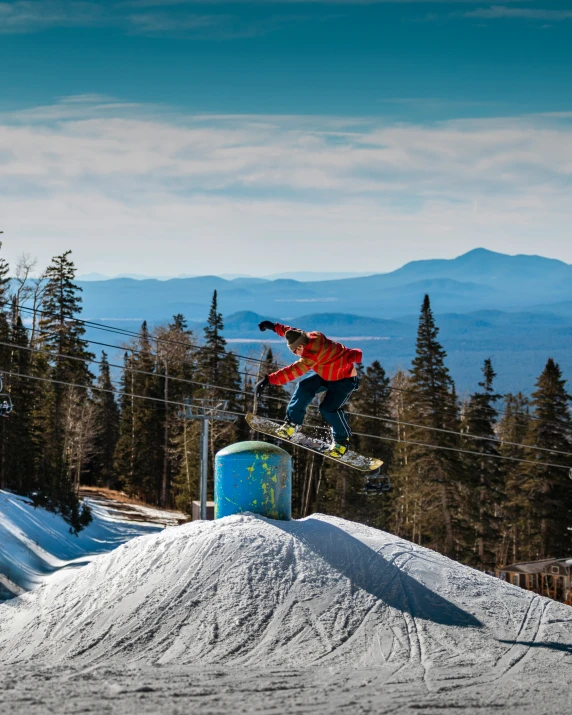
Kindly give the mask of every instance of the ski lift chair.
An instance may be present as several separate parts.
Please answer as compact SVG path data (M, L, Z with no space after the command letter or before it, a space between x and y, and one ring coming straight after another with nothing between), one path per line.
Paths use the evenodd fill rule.
M10 396L7 394L0 394L0 416L7 417L11 413L13 409L13 405Z
M1 374L0 377L0 416L6 417L12 412L13 408L13 404L10 395L6 393L2 393L3 382Z
M389 476L381 474L380 468L377 471L367 476L363 488L361 492L366 495L382 495L391 490L391 482Z

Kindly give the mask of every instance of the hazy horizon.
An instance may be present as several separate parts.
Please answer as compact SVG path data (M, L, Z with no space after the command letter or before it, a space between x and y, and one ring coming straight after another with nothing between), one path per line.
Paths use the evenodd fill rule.
M300 282L309 281L332 280L350 277L364 277L374 275L382 275L394 271L385 271L381 272L373 271L352 272L324 271L320 272L312 271L292 271L267 275L245 274L226 274L214 273L169 275L165 276L155 275L133 274L106 275L97 273L85 274L78 273L77 280L84 281L109 280L120 278L129 278L135 280L166 280L203 277L211 275L227 280L234 280L242 278L249 278L267 280L274 280L288 276L297 275ZM514 257L519 256L525 256L535 258L560 261L568 266L572 264L557 258L538 254L507 254L496 251L490 251L481 247L476 247L470 251L450 258L436 257L421 260L429 261L436 260L446 260L453 261L473 252L484 251L488 253ZM398 270L411 263L415 263L419 259L412 259L393 270Z

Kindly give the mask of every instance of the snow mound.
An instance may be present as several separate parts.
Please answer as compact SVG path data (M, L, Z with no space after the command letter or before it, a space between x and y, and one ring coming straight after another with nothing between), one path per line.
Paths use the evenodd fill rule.
M471 674L509 669L529 652L532 645L548 647L572 642L572 609L500 581L389 534L337 518L316 515L300 521L280 522L243 514L211 522L195 522L130 541L74 573L73 580L48 585L0 606L0 660L6 664L33 658L34 662L92 664L216 664L301 667L310 664L360 667L391 666L392 672L406 664L415 664L436 679L454 669L458 677L468 668Z
M163 527L156 524L129 521L118 513L114 515L100 503L89 499L85 500L92 508L93 522L76 536L70 533L70 527L60 515L34 506L29 499L0 489L0 600L36 588L45 583L56 572L63 572L83 566L95 556L110 551L126 541L142 535L161 531Z

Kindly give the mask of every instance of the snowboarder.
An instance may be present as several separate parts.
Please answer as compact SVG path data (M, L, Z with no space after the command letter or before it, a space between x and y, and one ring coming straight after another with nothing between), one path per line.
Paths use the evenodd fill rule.
M299 382L287 408L285 423L278 430L279 436L289 440L303 423L306 411L316 394L326 392L320 406L320 411L324 419L332 428L333 442L330 446L329 456L340 459L348 449L351 436L351 431L343 407L349 401L351 394L360 387L355 363L362 363L362 352L359 348L351 349L329 339L320 332L305 332L299 329L266 320L258 324L261 331L272 330L281 337L285 337L289 348L300 359L292 364L266 376L256 384L256 394L258 398L269 384L281 385L300 377L310 370L315 372Z

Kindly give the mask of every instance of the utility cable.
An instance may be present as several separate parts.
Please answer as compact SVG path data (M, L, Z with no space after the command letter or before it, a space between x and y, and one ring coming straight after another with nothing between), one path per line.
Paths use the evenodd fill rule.
M87 326L104 331L135 338L140 338L140 332L131 331L127 329L120 328L73 317L65 317L64 320L70 322L80 323ZM207 351L227 355L228 353L224 350L219 350L206 346L190 346L186 343L168 338L162 338L149 334L149 339L158 343L163 343L181 346L198 351ZM54 318L61 318L57 314L37 308L32 308L16 303L15 304L19 309L30 313L37 313ZM266 361L234 353L235 357L255 362L263 363ZM13 305L8 301L3 301L3 305Z
M133 373L158 378L168 379L169 381L183 383L205 387L210 387L240 394L248 394L252 395L255 393L228 387L224 387L202 382L155 372L145 371L140 369L108 362L106 363L110 367L120 369ZM50 357L65 359L86 363L100 365L104 364L103 361L95 359L78 356L74 356L57 353L50 353ZM43 350L29 346L22 346L0 341L0 346L6 346L15 349L24 350L37 353L43 353ZM273 399L282 399L280 398L270 398ZM0 373L4 372L0 369Z
M95 390L101 392L128 397L185 407L189 407L189 403L170 400L162 398L147 396L121 391L114 390L92 385L84 385L77 383L73 383L56 379L11 372L3 371L2 374L17 378L27 379L66 386L88 391ZM239 415L245 415L246 413L235 412L224 409L217 409L214 411L228 414Z
M101 330L111 332L115 334L124 334L133 337L140 337L140 333L117 328L98 323L77 318L64 318L66 320L93 326ZM160 338L150 335L150 339L186 347L189 350L215 350L206 346L190 346L186 343L164 338ZM426 396L417 391L388 386L388 390L418 395L426 400ZM60 317L48 311L43 311L37 308L33 309L17 304L22 309L32 313L37 312L55 317ZM231 353L236 357L253 362L263 364L267 362L256 358L248 358L235 353ZM106 347L113 347L120 350L125 349L121 347L89 340L85 342ZM250 377L250 374L239 370L239 374ZM372 419L384 419L370 414L368 417ZM537 420L539 419L529 414L528 419ZM450 414L437 410L432 410L436 413L443 414ZM499 410L494 410L499 414L506 414L506 412ZM132 348L127 348L135 353L137 351ZM226 351L216 351L226 355ZM276 367L284 367L279 362ZM427 429L439 429L437 428L424 428ZM358 414L349 412L348 414ZM359 415L364 417L367 415Z
M96 345L100 347L105 347L124 352L129 352L133 354L140 355L144 353L142 351L130 346L124 346L99 342L91 339L83 338L81 339L85 342L91 345ZM47 337L56 334L50 331L44 331L36 327L36 332L41 335ZM250 373L245 371L237 370L236 373L248 377L253 377ZM191 350L201 349L200 347L190 345L187 347ZM32 332L33 328L25 326L21 326L28 332ZM121 369L125 369L124 366L114 365L112 366ZM17 346L10 342L9 347L15 347ZM193 365L186 360L182 361L186 364ZM60 353L59 357L71 357L69 356L62 356ZM50 353L57 357L59 355L57 354ZM96 360L91 361L97 364ZM42 352L40 349L38 352ZM224 353L227 355L230 353Z
M95 322L73 317L66 317L64 320L82 324L115 334L136 338L140 338L140 333ZM207 346L190 346L186 343L165 338L160 338L150 334L149 339L158 342L186 347L189 350L200 351L204 350L226 355L230 354L223 350L218 351ZM12 304L7 301L3 301L4 305L8 304L17 306L22 310L33 313L38 313L58 318L58 315L38 308L30 308L17 303ZM423 400L427 400L427 397L418 391L405 388L400 388L388 385L387 389L393 392L397 392L416 395ZM267 362L258 358L249 357L232 352L235 357L251 362L262 364ZM86 339L86 342L106 347L113 347L119 350L125 350L126 347L116 346ZM442 410L432 410L436 413L450 416L450 412L445 412ZM528 419L537 421L539 418L532 415L527 415ZM499 410L494 410L499 415L504 415L507 411ZM283 363L275 363L278 368L285 367ZM239 370L239 374L251 376L249 374ZM134 352L136 351L132 348L126 348ZM375 415L370 418L376 419Z
M394 419L348 411L347 414L358 417L380 421L401 426L406 426L423 430L453 435L458 437L490 442L555 454L572 457L572 453L558 450L539 447L506 441L498 438L488 437L439 428L416 424ZM137 374L159 378L167 378L171 381L212 388L243 395L254 395L254 392L247 391L183 378L145 371L127 366L123 366L108 362L109 367L121 369ZM59 353L50 353L51 357L72 360L87 363L101 365L102 361L85 357L67 355ZM40 349L26 346L15 345L0 340L0 345L22 350L39 353L44 352ZM282 398L267 396L267 398L285 403L289 401Z
M500 455L484 454L480 452L418 442L410 440L402 440L398 438L383 437L378 435L371 435L360 433L355 433L356 435L374 439L430 448L434 449L474 455L480 457L500 459L521 463L564 469L570 472L570 467L555 463L534 461ZM9 372L2 373L14 377L34 380L77 388L83 390L93 390L156 402L188 407L188 403L181 402L124 392L118 392L97 386L88 386L54 379ZM247 413L223 409L217 409L216 412L238 416L245 416ZM293 446L297 446L295 442L290 442Z
M114 344L103 343L89 339L85 339L86 342L92 345L97 345L101 347L106 347L118 350L123 350L131 352L135 354L142 354L140 351L132 347L118 346ZM385 419L374 415L365 415L348 411L348 414L380 420ZM188 349L201 350L202 346L189 346L185 343L181 343L180 341L176 341L176 345L185 345ZM389 390L419 394L415 391L407 390L400 388L388 387ZM252 375L248 372L237 370L238 374L248 377L252 377ZM114 364L110 364L110 366L120 369L127 369L133 371L133 368L128 368ZM39 327L37 331L41 334L53 335L54 333L46 331L42 331ZM255 362L264 363L267 361L262 361L255 358L243 358ZM286 403L286 399L274 397L269 397L269 399L277 400ZM119 330L120 329L110 328L110 332L120 331ZM22 326L27 330L31 332L33 328ZM439 414L448 414L441 411L434 411ZM79 322L86 322L74 318L73 320ZM219 388L220 389L225 389L231 391L233 388ZM105 330L104 326L100 326L100 329ZM94 359L94 364L100 364ZM537 419L532 416L529 416L530 419ZM403 424L398 421L393 421L398 424ZM138 334L132 334L140 337L140 333ZM501 410L496 413L502 414ZM427 429L438 429L436 428L424 428ZM59 355L59 357L67 357L65 356ZM164 340L164 342L169 342L171 341ZM121 331L117 333L122 335ZM463 433L454 433L458 435ZM423 427L419 425L413 425L416 426ZM525 445L517 445L521 447ZM278 368L281 365L277 364Z
M499 459L528 464L532 464L536 466L546 466L556 468L565 469L572 473L572 468L564 465L547 462L541 462L502 455L488 454L460 448L448 447L439 445L435 445L409 440L402 440L398 438L384 437L360 433L353 433L359 436L410 445L425 447L433 449L442 450L460 453L473 455L481 457Z
M426 426L388 418L367 415L355 412L348 411L347 414L359 417L377 420L402 426L406 426L434 432L449 434L465 438L490 442L511 446L537 450L572 457L572 453L558 450L511 442L501 439L492 437L488 437L441 428Z

